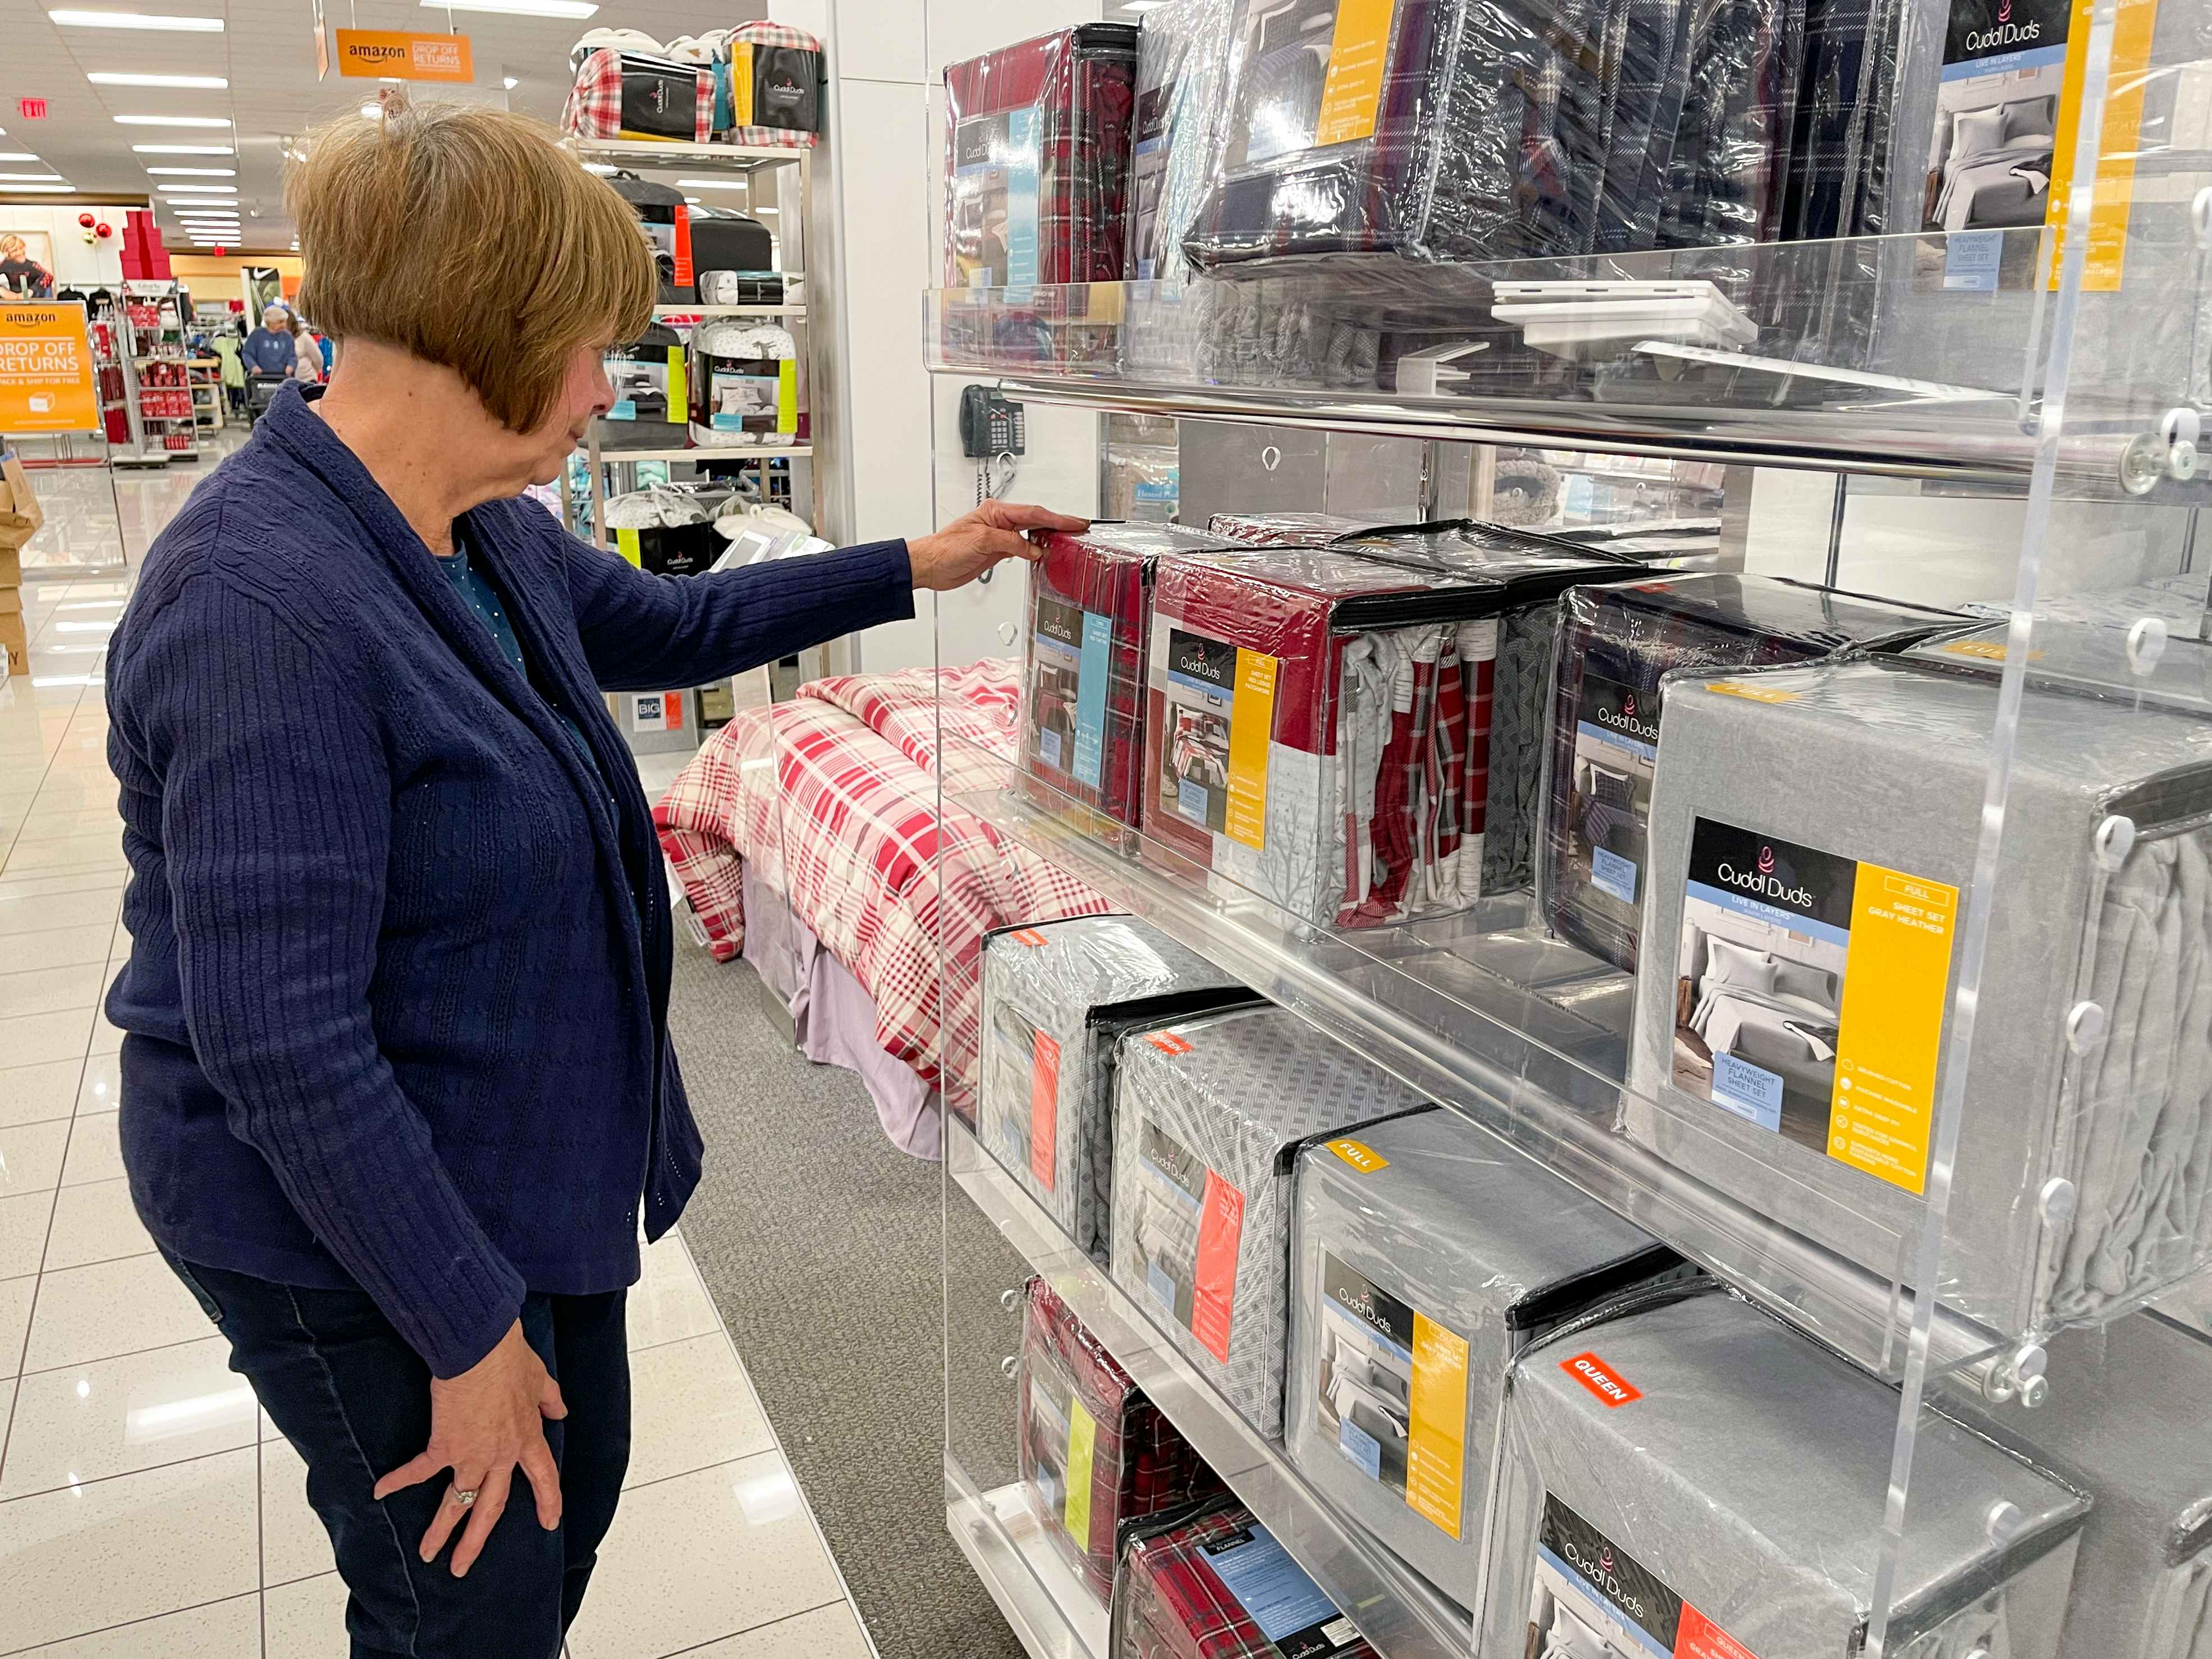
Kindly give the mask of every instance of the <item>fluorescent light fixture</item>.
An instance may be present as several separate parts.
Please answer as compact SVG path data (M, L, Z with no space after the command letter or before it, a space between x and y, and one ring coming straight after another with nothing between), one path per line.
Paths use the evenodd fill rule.
M33 153L23 152L0 152L0 161L15 162L30 161L38 161L40 158Z
M235 185L163 184L156 187L160 191L167 194L198 196L226 196L235 197L238 189Z
M145 168L149 175L164 176L192 176L213 178L234 178L236 174L234 168L157 166Z
M64 183L27 183L0 185L0 195L17 195L33 193L74 193L74 186Z
M47 15L58 26L84 27L213 33L222 32L226 24L220 17L190 16L118 11L70 9L50 9Z
M96 85L123 86L195 89L225 90L229 86L227 78L221 76L169 75L134 72L94 72L87 75L88 82Z
M508 76L502 78L502 86L504 89L512 90L518 87L520 83L518 77Z
M136 144L131 147L133 153L145 155L230 155L235 154L234 147L228 144L198 145L185 144Z
M234 228L240 222L236 216L177 214L175 217L179 224L188 227L203 226L215 226Z
M586 161L582 163L584 170L599 176L610 176L619 171L617 167L611 164Z
M442 10L459 10L578 20L592 17L599 8L594 0L418 0L421 7Z
M747 190L750 185L746 179L680 178L674 181L678 188L723 190Z
M114 124L130 125L168 126L217 129L228 129L234 125L228 118L139 114L113 116Z
M29 173L0 172L0 181L20 182L33 182L52 185L65 183L56 173L50 170L43 173Z
M360 106L359 113L363 118L377 119L383 112L380 103L366 103Z

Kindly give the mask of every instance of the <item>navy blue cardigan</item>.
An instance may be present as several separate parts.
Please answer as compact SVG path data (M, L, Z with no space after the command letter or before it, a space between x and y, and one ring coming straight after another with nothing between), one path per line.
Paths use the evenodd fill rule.
M182 1259L309 1288L362 1287L441 1376L474 1364L516 1318L524 1292L604 1292L635 1280L641 1194L648 1237L672 1225L697 1180L701 1146L665 1029L672 957L670 907L647 801L599 690L691 686L914 611L906 546L894 542L685 580L651 577L568 535L533 501L489 503L461 521L473 556L497 580L542 692L511 665L386 495L292 386L155 541L111 649L107 694L131 880L124 906L135 947L106 1005L124 1032L120 1132L135 1205L158 1243ZM613 791L614 809L548 700L574 718Z

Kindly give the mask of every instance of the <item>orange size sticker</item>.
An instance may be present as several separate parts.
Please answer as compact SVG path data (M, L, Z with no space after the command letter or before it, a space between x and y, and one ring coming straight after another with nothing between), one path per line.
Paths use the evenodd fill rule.
M1148 1034L1146 1040L1159 1050L1172 1056L1177 1056L1192 1052L1193 1045L1186 1039L1173 1032L1163 1031Z
M1375 1172L1387 1167L1389 1161L1357 1139L1344 1138L1326 1143L1328 1149L1356 1170L1364 1174Z
M1716 681L1707 684L1705 689L1712 693L1733 696L1753 701L1775 704L1791 702L1799 700L1799 693L1782 689L1764 687L1739 681Z
M1758 1659L1753 1653L1691 1604L1682 1604L1673 1659Z
M1054 1190L1056 1160L1055 1149L1057 1091L1061 1051L1056 1040L1041 1030L1035 1034L1031 1082L1030 1165L1033 1176L1047 1192Z
M1013 932L1008 936L1014 941L1030 948L1041 948L1048 942L1045 936L1036 929L1024 927Z
M1196 1254L1190 1330L1199 1341L1222 1363L1227 1363L1244 1200L1242 1191L1209 1169L1206 1177Z
M1619 1376L1592 1352L1585 1352L1561 1363L1561 1367L1610 1408L1616 1408L1641 1399L1641 1392Z

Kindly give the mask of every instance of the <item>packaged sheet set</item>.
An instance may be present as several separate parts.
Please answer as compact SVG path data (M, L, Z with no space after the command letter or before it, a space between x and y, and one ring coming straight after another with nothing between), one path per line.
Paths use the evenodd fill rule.
M1571 1328L1522 1356L1507 1386L1493 1522L1476 1632L1480 1653L1575 1656L1612 1654L1750 1655L1764 1659L1854 1659L1866 1643L1898 1411L1898 1394L1729 1294L1716 1291L1668 1299L1589 1329ZM2007 1659L2053 1659L2085 1501L2078 1492L1932 1413L1923 1419L1912 1477L1910 1537L1895 1586L1887 1652L1909 1659L1963 1659L1976 1650ZM2000 1502L2018 1512L2002 1543L1992 1540L1988 1516Z
M1425 1107L1420 1097L1294 1015L1272 1007L1219 1012L1122 1038L1116 1083L1110 1267L1115 1280L1255 1431L1272 1438L1281 1432L1289 1274L1288 1249L1296 1155L1302 1143Z
M947 287L988 288L1121 280L1138 30L1124 24L1093 23L1030 40L946 68L947 125L945 281Z
M1430 539L1498 540L1488 557L1471 554L1454 569L1382 561L1406 539L1382 537L1324 549L1266 548L1168 556L1158 570L1148 676L1143 822L1148 850L1157 842L1207 873L1217 893L1254 893L1291 916L1317 925L1361 928L1463 908L1485 894L1525 881L1525 833L1515 825L1531 812L1540 772L1540 746L1521 729L1531 694L1540 710L1550 624L1528 619L1565 586L1622 568L1504 532L1454 529ZM1507 817L1496 845L1487 836Z
M1103 1603L1112 1591L1117 1528L1128 1521L1183 1504L1220 1488L1217 1477L1041 1276L1029 1280L1018 1376L1021 1437L1018 1453L1020 1478L1039 1523Z
M1635 969L1648 862L1648 814L1661 715L1662 676L1677 669L1767 665L1820 658L1858 647L1909 642L1959 618L1769 576L1695 575L1571 591L1561 601L1555 647L1538 887L1539 911L1559 934L1626 971Z
M1410 521L1419 514L1410 508L1381 514L1355 515L1316 512L1218 513L1211 516L1207 528L1212 535L1246 544L1319 547L1348 536Z
M1316 1489L1455 1600L1469 1603L1479 1574L1498 1419L1508 1373L1516 1353L1554 1328L1603 1309L1632 1290L1687 1272L1679 1256L1489 1133L1447 1111L1403 1117L1304 1153L1297 1188L1285 1439L1290 1456Z
M1236 0L1169 0L1145 14L1139 33L1131 175L1128 185L1127 275L1131 281L1179 283L1188 272L1182 242L1209 179L1233 42L1229 25Z
M1043 542L1043 556L1030 567L1029 628L1024 653L1024 719L1020 756L1022 772L1046 787L1031 793L1056 808L1073 802L1096 816L1091 828L1113 841L1138 827L1145 748L1143 714L1155 567L1162 554L1218 550L1226 544L1216 538L1166 525L1098 524L1079 534L1054 533Z
M1105 1264L1113 1164L1112 1114L1119 1039L1123 1033L1256 998L1220 970L1134 917L1109 915L1053 921L988 934L983 944L981 1017L985 1047L977 1126L981 1141L1079 1247Z
M2033 1412L1964 1395L1946 1398L1943 1408L2088 1493L2094 1504L2082 1533L2059 1650L2061 1659L2203 1659L2212 1651L2212 1443L2203 1431L2204 1401L2212 1395L2212 1341L2154 1311L2126 1316L2101 1331L2072 1331L2053 1339L2049 1350L2050 1397Z
M1910 1280L1954 992L1964 896L1972 881L2000 686L1995 677L1874 658L1668 684L1651 814L1651 888L1645 904L1626 1133L1686 1171L1878 1274ZM2002 1336L2112 1317L2192 1269L2212 1248L2212 723L2162 708L2063 690L2032 678L2022 702L1944 1236L1942 1299Z
M1267 1528L1235 1501L1227 1499L1125 1527L1112 1603L1109 1649L1112 1659L1379 1659L1353 1624L1304 1572Z

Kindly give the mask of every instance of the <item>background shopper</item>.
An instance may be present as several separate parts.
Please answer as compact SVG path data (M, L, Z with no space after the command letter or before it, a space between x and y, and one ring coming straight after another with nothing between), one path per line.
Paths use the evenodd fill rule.
M263 311L261 325L247 336L242 353L246 373L265 376L289 377L297 352L289 327L287 308L272 303Z
M638 1232L665 1234L697 1182L701 1147L666 1028L672 924L648 806L599 690L694 685L911 612L915 587L951 588L1029 549L1021 531L1081 526L1043 509L988 504L939 533L683 580L656 578L570 536L521 489L555 478L611 397L602 353L646 327L657 288L651 252L623 200L526 118L470 106L412 110L389 92L378 121L346 120L315 136L289 190L307 270L301 301L344 345L328 389L283 388L253 434L156 541L112 647L107 696L133 879L124 908L135 949L106 1005L123 1041L121 1139L134 1201L161 1249L229 1340L232 1361L308 1465L308 1489L348 1587L354 1653L555 1659L615 1510L629 1449L624 1290L639 1273Z

